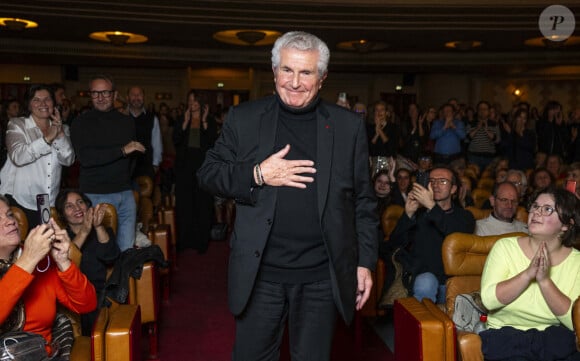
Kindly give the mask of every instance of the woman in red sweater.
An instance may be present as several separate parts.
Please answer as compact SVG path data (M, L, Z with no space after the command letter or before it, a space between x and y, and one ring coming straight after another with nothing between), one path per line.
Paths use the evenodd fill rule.
M96 308L96 294L93 286L69 258L70 239L65 230L60 229L52 218L49 224L40 225L32 229L24 242L20 256L17 256L21 242L18 225L6 198L0 195L0 263L12 264L0 280L0 330L7 331L18 326L18 310L22 309L19 304L24 304L25 320L22 330L43 335L49 346L52 340L51 332L56 313L57 302L78 313L90 312ZM50 346L46 350L52 351Z

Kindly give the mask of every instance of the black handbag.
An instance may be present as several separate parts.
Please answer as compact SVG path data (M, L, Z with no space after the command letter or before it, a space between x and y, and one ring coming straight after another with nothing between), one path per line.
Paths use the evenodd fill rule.
M0 337L0 361L45 361L49 360L46 350L46 341L41 335L22 331L12 331L5 334Z

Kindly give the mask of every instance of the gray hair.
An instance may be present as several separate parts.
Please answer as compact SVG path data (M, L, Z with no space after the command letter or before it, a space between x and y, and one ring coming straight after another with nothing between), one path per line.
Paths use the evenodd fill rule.
M282 49L288 49L290 48L302 51L318 51L319 55L318 63L317 65L319 77L322 77L326 74L330 56L330 52L327 44L313 34L300 31L294 31L286 33L277 39L272 49L272 55L271 60L273 69L278 69L280 62L280 53Z
M523 196L528 185L526 174L523 171L515 169L511 169L507 171L506 179L509 178L510 175L515 174L520 176L522 185L522 194L519 195L522 196Z

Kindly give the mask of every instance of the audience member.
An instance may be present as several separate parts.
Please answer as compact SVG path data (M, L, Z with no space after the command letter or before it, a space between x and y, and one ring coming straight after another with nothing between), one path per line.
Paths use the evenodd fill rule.
M373 182L375 194L377 198L377 214L380 220L382 215L385 210L391 203L392 199L392 195L391 193L394 180L393 172L383 169L378 172L373 178ZM382 230L382 226L381 228L379 224L379 229ZM385 237L384 236L379 238L382 239Z
M373 174L380 170L385 163L387 157L395 157L399 146L400 132L399 126L395 123L393 114L387 111L387 103L380 101L374 105L374 128L370 129L369 135L369 155L372 161L372 172Z
M213 118L209 113L209 106L203 103L198 95L192 89L187 96L188 106L182 118L178 119L174 127L173 139L176 150L175 173L176 179L175 186L177 241L177 246L180 251L186 248L193 248L200 253L205 253L208 247L212 220L213 196L199 187L195 174L201 166L205 158L206 153L214 144L217 134L216 124Z
M159 166L161 195L164 197L168 197L173 192L173 188L175 181L174 171L175 155L176 153L172 138L174 125L174 119L171 117L170 110L167 104L161 103L159 107L159 112L158 116L161 136L162 144L162 161Z
M498 124L489 119L490 107L488 101L480 101L477 106L477 121L467 125L466 131L468 144L467 155L469 162L478 165L482 172L486 169L496 155L496 146L501 140Z
M430 138L435 141L433 158L435 164L448 164L455 159L461 157L462 153L461 143L466 135L464 123L460 120L454 118L454 110L453 106L449 104L445 104L442 108L443 118L434 121L431 129Z
M28 219L29 229L33 228L40 223L36 198L36 194L49 194L50 205L54 207L54 202L60 186L62 166L70 166L73 162L75 156L71 142L68 126L63 124L60 112L55 106L54 94L48 85L34 85L27 91L26 98L27 116L10 119L6 135L6 142L8 157L0 173L0 193L6 195L10 202L24 211Z
M575 275L580 274L580 252L573 247L577 245L578 229L580 218L580 208L578 200L568 192L562 189L547 189L534 196L529 210L528 225L529 236L504 238L497 241L487 257L481 281L481 297L484 305L489 311L487 318L487 330L480 333L483 356L487 360L571 360L567 357L577 352L576 341L571 314L574 302L580 294L580 283Z
M460 206L464 208L473 206L475 205L474 200L471 193L472 193L473 184L472 179L464 175L459 177L460 181L460 188L459 188L457 200Z
M495 170L495 184L498 184L503 182L507 180L507 176L509 169L505 168L500 168Z
M530 186L531 188L529 192L530 194L535 192L541 189L544 189L550 186L555 184L555 179L553 176L546 168L541 167L535 169L530 176L530 181L531 179Z
M556 154L549 154L546 159L546 168L552 175L556 180L564 179L566 177L565 168L562 158Z
M505 153L508 157L512 168L521 170L532 169L534 168L534 155L536 148L536 135L534 131L526 127L526 125L528 114L525 110L521 109L514 113L513 130L507 121L503 123L504 132L502 138L502 143L504 147Z
M430 172L429 187L425 188L415 182L405 204L405 210L392 233L389 242L393 243L393 247L407 247L411 249L412 260L414 264L410 272L414 275L413 292L414 297L420 300L427 298L439 303L444 302L446 276L443 268L441 248L445 236L454 232L473 233L475 222L472 214L455 203L453 199L458 190L458 179L452 170L448 168L435 166Z
M411 177L411 173L408 169L404 168L398 168L395 174L396 184L394 188L391 193L392 195L391 199L391 203L396 205L405 206L406 201L409 193L412 188Z
M580 162L574 162L568 167L567 180L571 181L576 182L576 184L574 188L574 193L580 200Z
M416 163L418 162L418 157L423 151L424 145L430 133L425 133L425 129L420 122L420 111L416 103L409 104L408 115L404 120L401 126L401 155Z
M133 86L128 89L127 96L128 105L127 112L135 122L136 140L145 147L145 153L136 153L135 162L136 162L133 173L133 179L139 176L148 176L154 180L162 158L162 144L159 120L154 112L147 111L144 106L144 90L138 86Z
M68 236L83 255L81 259L80 268L95 288L99 307L103 307L104 289L107 274L107 267L113 264L120 255L120 250L118 246L112 229L103 225L104 207L101 203L93 207L89 198L78 190L65 189L60 192L56 199L55 206L60 222L65 225ZM81 316L82 334L90 337L99 309Z
M480 236L495 235L516 232L527 232L527 225L524 223L515 219L516 214L519 202L519 197L517 188L511 183L506 181L495 185L493 192L489 199L492 208L492 212L487 218L481 219L476 221L475 234Z
M0 195L0 296L0 323L3 331L14 331L21 330L42 335L47 343L47 350L50 354L54 348L60 347L52 343L52 330L57 310L57 303L77 313L86 313L95 310L97 301L94 287L69 258L70 239L66 231L61 229L55 221L51 219L49 224L42 224L30 230L21 248L20 230L10 207L8 199Z
M536 124L536 132L539 136L537 140L538 144L538 151L548 154L554 154L566 159L569 143L570 145L570 134L563 118L562 107L560 103L556 101L551 101L546 104L541 118Z
M80 173L79 177L80 191L86 194L93 204L106 203L112 204L117 211L118 221L117 243L122 251L132 248L135 240L136 218L137 209L131 183L132 171L137 154L145 152L145 147L136 140L135 122L132 118L115 110L114 103L117 96L117 91L113 79L106 75L95 75L89 81L89 91L94 109L80 115L73 122L71 131L73 144L80 164Z
M519 205L527 207L525 198L527 190L528 184L526 175L523 171L514 169L510 169L507 174L506 181L512 183L516 188L518 193Z

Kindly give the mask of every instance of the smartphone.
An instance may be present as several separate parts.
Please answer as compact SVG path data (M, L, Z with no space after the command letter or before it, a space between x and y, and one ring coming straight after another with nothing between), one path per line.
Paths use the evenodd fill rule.
M417 172L416 177L416 182L422 186L427 189L429 185L429 172Z
M340 92L338 98L339 101L347 101L347 93L345 92Z
M573 180L567 180L566 183L566 187L565 185L566 190L567 190L574 194L576 193L576 188L577 182Z
M37 207L40 223L43 224L49 223L50 219L50 210L49 195L47 194L37 194L36 197Z

